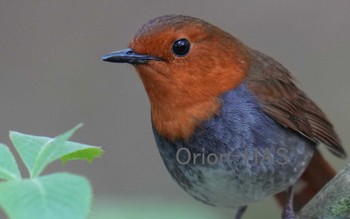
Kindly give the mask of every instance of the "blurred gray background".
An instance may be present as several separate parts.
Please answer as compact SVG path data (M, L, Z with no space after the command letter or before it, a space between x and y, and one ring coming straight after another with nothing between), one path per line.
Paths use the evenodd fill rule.
M85 124L72 139L89 144L102 146L106 152L102 158L89 165L83 162L72 162L62 167L58 162L50 166L45 172L60 171L69 171L84 175L91 180L97 201L104 198L117 199L121 203L128 200L152 200L156 202L182 203L204 211L212 211L219 218L231 218L234 211L207 206L193 199L179 188L167 172L157 151L151 130L148 100L140 81L132 66L119 64L104 63L99 59L103 54L126 47L136 30L144 23L157 16L173 13L189 15L202 18L232 33L248 45L277 59L294 74L307 94L317 102L330 118L343 141L345 149L350 153L349 125L350 121L350 0L311 0L301 1L279 0L257 0L241 1L227 0L209 1L161 0L133 1L129 0L105 1L12 1L0 0L0 104L0 141L9 145L8 130L14 130L37 135L55 136L81 122ZM252 205L245 218L279 218L280 212L271 199ZM322 150L337 169L341 168L348 162L339 160Z

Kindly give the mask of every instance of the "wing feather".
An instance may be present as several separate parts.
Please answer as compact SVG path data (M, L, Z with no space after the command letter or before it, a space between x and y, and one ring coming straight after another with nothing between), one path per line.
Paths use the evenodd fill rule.
M319 107L302 91L295 85L295 80L287 69L273 59L255 50L250 50L252 56L250 68L249 72L245 80L249 88L257 98L264 112L273 119L285 127L298 132L317 144L321 142L327 145L328 149L338 157L345 158L346 154L337 135L334 130L333 126Z

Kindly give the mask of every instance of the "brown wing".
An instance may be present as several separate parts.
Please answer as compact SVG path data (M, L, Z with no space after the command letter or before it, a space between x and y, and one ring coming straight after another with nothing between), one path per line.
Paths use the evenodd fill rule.
M295 84L292 75L283 66L273 59L255 50L249 50L252 56L250 69L246 79L246 82L249 88L256 96L266 114L279 123L284 126L298 132L316 143L322 142L328 146L328 149L338 157L345 158L346 154L337 135L334 130L332 125L326 116L317 106L312 100L307 97L305 93L298 88Z

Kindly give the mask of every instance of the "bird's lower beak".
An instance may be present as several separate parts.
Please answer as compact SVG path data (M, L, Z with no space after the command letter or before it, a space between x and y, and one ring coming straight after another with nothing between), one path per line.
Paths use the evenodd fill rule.
M157 57L135 53L133 49L129 48L125 49L110 53L103 56L102 59L103 61L112 62L122 63L137 64L144 64L148 63L149 60L162 61L162 59Z

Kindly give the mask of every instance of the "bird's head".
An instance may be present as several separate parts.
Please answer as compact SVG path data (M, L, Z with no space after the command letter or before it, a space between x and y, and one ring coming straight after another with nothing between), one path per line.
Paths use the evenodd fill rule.
M220 106L219 96L225 92L238 86L245 77L249 63L249 55L245 46L230 34L200 19L179 15L166 15L154 19L145 24L139 29L130 43L129 48L108 54L103 57L104 61L133 64L141 78L148 95L151 105L152 121L157 131L164 136L171 139L185 139L189 137L197 126L219 112Z

